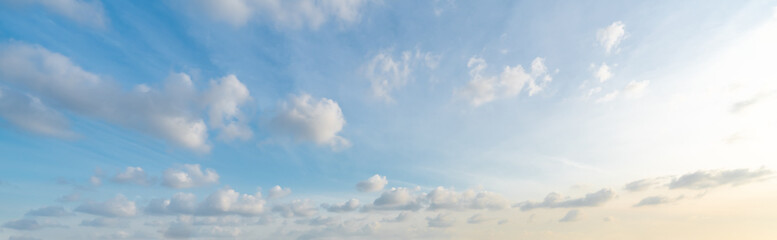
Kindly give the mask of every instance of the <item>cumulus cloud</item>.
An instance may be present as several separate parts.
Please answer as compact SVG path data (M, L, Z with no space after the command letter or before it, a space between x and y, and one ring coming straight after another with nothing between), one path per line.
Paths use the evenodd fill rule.
M260 191L253 195L247 194L241 194L230 188L223 188L208 196L198 207L197 214L204 215L233 215L256 216L264 212L265 201L261 197Z
M295 200L289 203L284 204L280 204L273 207L272 211L278 213L283 216L288 218L289 217L308 217L313 215L317 213L319 209L308 199L303 200Z
M578 210L577 209L573 209L573 210L568 211L564 217L559 220L559 222L572 222L580 220L581 216L582 218L582 213Z
M0 116L12 124L32 133L68 139L78 135L69 130L70 126L69 122L63 114L51 108L43 103L39 98L32 96L19 93L10 89L0 87Z
M669 185L669 189L705 189L728 185L735 186L750 183L756 181L760 181L772 176L774 172L765 168L755 169L757 170L744 169L722 170L702 170L692 173L686 174L672 180Z
M50 207L45 207L28 211L25 215L26 216L32 216L53 217L58 217L69 216L73 215L72 213L64 209L63 207L59 206L48 206Z
M472 190L468 190L463 192L457 192L451 189L447 189L443 187L437 187L426 195L426 198L429 202L429 210L448 209L454 210L475 209L483 209L498 210L510 208L509 201L500 195L492 192L484 191L476 192Z
M101 28L105 27L108 23L108 19L105 15L103 7L100 1L67 0L47 1L49 0L11 0L7 1L0 1L0 5L4 2L21 5L39 5L48 11L62 16L76 22L89 26Z
M610 54L613 50L617 52L618 46L621 42L626 36L625 25L620 21L616 21L610 25L597 31L597 40L601 46L605 48L606 53Z
M642 200L633 206L634 207L650 206L657 205L665 204L675 202L681 200L684 196L680 196L675 198L671 198L664 196L651 196L649 197L643 198Z
M311 141L317 144L330 146L333 150L337 150L349 147L350 143L348 140L338 135L346 123L345 119L339 105L335 101L325 98L315 99L311 96L307 94L293 95L287 100L281 103L278 114L272 120L273 129L290 136L300 141Z
M382 190L384 187L388 182L385 176L381 176L377 174L376 174L371 177L365 180L358 182L356 186L356 189L361 192L373 192Z
M128 217L136 215L137 210L135 202L129 200L123 195L120 194L115 196L115 197L104 202L88 202L81 205L76 208L75 211L99 216L108 217Z
M393 188L388 191L383 192L380 197L375 200L372 205L368 205L363 208L364 211L377 210L408 210L417 211L423 207L423 196L415 196L411 193L409 189L400 187L401 188Z
M183 1L179 3L185 5L192 4L196 12L204 12L206 16L216 21L225 22L234 26L242 26L253 19L257 19L261 21L270 21L279 26L296 28L304 26L316 29L331 19L344 23L353 23L360 19L360 10L367 0L324 0L320 1L298 0L285 1L275 0L197 0L191 2Z
M268 198L270 199L274 199L281 198L287 196L292 193L291 189L287 188L282 188L281 186L277 185L276 185L268 191Z
M247 125L245 117L240 109L241 106L248 102L251 98L249 91L243 83L239 81L235 75L229 75L217 80L211 80L210 84L210 88L204 95L204 99L209 105L208 113L210 125L214 128L221 130L220 137L227 140L236 139L246 140L252 137L252 130Z
M34 219L20 219L18 220L14 220L7 222L2 225L3 227L17 230L32 231L50 227L65 227L65 226L57 223L45 221L40 222Z
M434 217L427 217L427 222L429 227L438 228L446 228L451 227L455 223L455 219L450 216L451 215L441 213Z
M131 184L144 185L148 185L152 184L154 180L150 177L148 175L142 168L138 167L127 167L124 171L116 174L111 180L117 183Z
M360 201L357 199L351 199L341 204L323 204L320 206L330 212L350 212L356 210L360 205Z
M531 96L542 90L543 86L552 79L548 73L543 58L535 58L532 62L530 72L527 72L520 64L514 67L506 66L502 73L497 76L484 76L483 72L487 67L486 60L474 57L469 59L467 66L469 68L470 80L464 88L456 90L454 93L469 101L471 105L476 107L500 98L514 97L521 93L526 85L528 95Z
M600 81L598 82L604 82L611 78L613 75L610 69L610 65L609 67L606 63L602 63L595 73L595 77Z
M585 197L572 199L563 197L559 194L553 193L548 194L542 202L535 202L529 201L518 204L522 211L526 211L538 208L568 208L587 207L600 206L613 198L616 194L610 189L600 189L602 190L592 193L586 194Z
M203 172L199 164L183 164L183 165L165 170L163 174L163 180L162 184L165 186L177 189L199 187L211 184L218 183L219 177L215 170L208 168Z
M370 81L373 95L387 102L393 102L394 100L391 95L393 91L398 90L403 87L409 82L413 80L412 73L418 66L423 66L429 69L435 69L439 61L439 56L435 56L428 52L423 53L419 51L414 52L408 51L403 51L400 58L395 59L392 55L391 51L383 51L374 57L364 66L366 78Z
M207 94L198 93L189 76L182 73L170 75L164 82L162 88L157 89L142 85L134 90L123 90L119 83L86 71L61 54L52 52L42 47L19 42L0 43L0 81L15 87L32 97L16 107L31 106L31 110L15 110L0 106L0 112L9 119L25 119L42 114L46 116L41 120L23 124L18 120L10 120L18 123L21 127L35 131L53 134L64 131L67 126L59 115L40 107L45 105L55 109L62 109L79 115L95 118L147 133L164 139L173 144L205 153L211 149L208 140L208 127L199 116L204 107L210 108L211 122L226 136L247 136L247 129L241 128L240 113L232 108L243 103L246 98L245 94L238 97L225 96L223 92L232 93L246 93L235 89L242 85L231 75L212 85L214 89L205 91ZM219 96L227 98L226 100L217 98ZM38 126L46 123L52 124L44 126Z

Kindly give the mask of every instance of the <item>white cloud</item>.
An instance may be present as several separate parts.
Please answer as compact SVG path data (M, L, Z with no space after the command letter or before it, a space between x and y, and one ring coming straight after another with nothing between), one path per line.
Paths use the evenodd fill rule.
M26 216L32 216L53 217L58 217L69 216L74 215L70 212L69 212L62 207L60 206L48 206L50 207L45 207L28 211L25 215Z
M245 123L246 119L239 107L252 99L251 98L249 91L243 83L239 81L235 75L229 75L217 80L211 80L210 89L205 93L204 97L209 106L208 115L209 113L209 122L212 127L221 130L220 137L227 140L236 139L246 140L251 138L253 133L250 128Z
M395 60L390 51L382 51L370 60L365 66L365 73L366 77L370 82L373 95L387 102L393 102L394 100L391 95L393 91L401 89L409 82L413 80L412 73L418 66L424 66L430 69L435 69L439 61L439 56L435 56L428 52L423 53L419 51L414 52L408 51L402 52L401 57Z
M283 216L288 218L289 217L308 217L316 214L318 211L317 207L308 199L303 200L295 200L289 203L277 205L273 207L272 211L278 213Z
M72 20L76 22L94 27L102 28L106 26L108 22L108 19L105 15L103 7L100 1L64 0L11 0L4 2L9 2L15 4L35 4L44 7L46 10Z
M287 188L282 188L281 186L277 185L276 185L268 191L268 198L270 199L274 199L281 198L287 196L292 193L291 189Z
M334 150L339 150L350 146L350 142L346 139L338 135L346 123L344 116L337 102L327 98L315 99L307 94L302 94L297 96L292 95L288 100L281 103L278 114L272 120L273 128L300 141L310 141L322 145L328 145Z
M634 205L634 207L651 206L665 204L675 202L681 200L684 196L680 196L675 198L671 198L664 196L651 196L643 199L641 201Z
M356 184L356 189L361 192L373 192L382 190L388 182L385 176L381 176L377 174L376 174L371 177L365 180L361 181Z
M148 185L152 184L154 180L150 177L147 174L142 168L138 167L127 167L124 172L121 172L115 175L112 179L113 182L129 184Z
M15 125L23 129L34 133L62 138L72 138L77 135L69 130L69 121L65 118L63 114L51 108L43 103L39 98L27 95L21 94L10 89L0 87L0 116Z
M535 202L529 201L518 204L522 211L532 210L538 208L568 208L587 207L600 206L613 198L616 194L610 189L600 189L602 190L592 193L586 194L585 197L572 199L563 197L556 193L549 193L542 202Z
M115 196L115 197L104 202L88 202L81 205L76 208L75 211L86 213L99 216L108 217L127 217L134 216L137 211L135 202L129 200L123 195L120 194Z
M722 170L715 170L699 171L692 173L686 174L672 180L669 185L669 189L678 189L682 188L689 189L705 189L728 185L736 186L758 181L762 181L769 177L773 176L774 172L765 168L755 169L757 170L744 169Z
M429 210L448 209L454 210L475 209L483 209L498 210L510 208L509 201L500 195L491 192L485 191L476 192L472 190L457 192L451 189L447 189L443 187L437 187L426 195L426 197L429 201Z
M484 76L483 72L487 67L486 60L474 57L469 59L467 65L471 79L464 88L456 90L454 93L469 101L471 105L476 107L500 98L514 97L521 93L526 85L528 95L531 96L542 90L543 86L552 79L548 73L543 58L536 58L532 61L530 73L526 71L520 64L514 67L506 66L503 72L498 76Z
M428 225L429 227L438 228L447 228L453 226L455 222L455 219L453 218L448 214L439 213L436 217L428 217L427 219Z
M625 25L621 21L617 21L604 28L597 31L597 39L600 45L605 48L606 53L611 53L614 49L617 53L618 47L622 40L626 38Z
M595 77L602 83L606 81L612 77L613 75L610 69L610 66L603 62L597 70L595 74Z
M358 21L360 17L360 10L366 1L364 0L324 0L320 1L300 0L290 0L286 1L276 0L198 0L193 2L196 10L205 12L207 16L214 20L228 23L234 26L243 26L248 22L255 18L266 21L271 21L280 26L296 28L306 26L316 29L331 19L346 23L350 23ZM188 1L184 1L180 4L190 4Z
M230 188L223 188L208 196L198 207L197 214L202 215L231 215L256 216L264 212L265 200L262 199L260 191L253 195L245 194L241 194Z
M572 222L580 220L581 216L582 218L582 213L578 210L577 209L573 209L573 210L568 211L564 217L559 220L559 222Z
M422 204L423 196L415 196L411 193L409 189L400 187L401 188L393 188L388 191L383 192L380 197L375 200L372 205L364 206L363 211L377 210L409 210L416 211L422 208Z
M629 82L627 86L624 88L623 92L626 97L633 98L637 98L642 96L647 88L650 82L647 80L643 80L645 81L633 81Z
M199 164L184 164L177 168L171 168L164 171L162 184L165 186L178 189L185 188L199 187L217 183L219 179L219 175L212 169L207 169L203 172Z
M360 201L357 199L351 199L341 204L335 204L331 205L327 204L323 204L320 206L330 212L348 212L355 211L360 205Z
M664 182L662 178L649 178L647 179L643 179L631 182L625 185L624 189L633 192L643 191L653 187L660 184Z
M212 85L213 89L203 94L198 93L189 76L185 74L173 74L165 80L162 88L158 90L146 86L139 90L125 91L115 82L86 71L61 54L51 52L42 47L18 42L0 44L0 81L29 92L29 96L40 100L40 107L45 102L56 103L54 107L64 109L83 116L93 117L147 133L165 139L174 144L205 153L211 149L208 143L208 128L204 121L199 117L202 107L209 107L212 122L225 138L243 138L250 137L250 130L245 127L238 107L250 97L244 87L235 77L231 75ZM59 129L66 127L60 117L39 107L35 111L27 109L28 113L45 112L48 120L40 123L52 123L50 128ZM205 99L203 106L195 104L199 99ZM4 112L8 115L9 110L0 107L0 111ZM46 128L27 126L33 130ZM241 93L238 95L230 95L226 93Z

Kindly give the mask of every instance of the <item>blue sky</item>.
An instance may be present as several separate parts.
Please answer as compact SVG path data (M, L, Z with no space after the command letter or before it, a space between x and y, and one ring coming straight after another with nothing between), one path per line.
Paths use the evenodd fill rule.
M730 214L713 209L775 199L773 180L777 114L777 74L769 64L777 61L777 2L771 1L370 1L366 0L224 1L24 1L0 0L0 223L0 239L71 239L258 238L279 239L404 238L456 239L488 236L507 240L519 235L534 239L608 239L634 235L647 239L696 236L703 240L721 236L699 230L719 225L750 232L749 239L771 239L777 232L761 227L764 213L777 213L777 205ZM672 229L662 233L643 234L646 219L657 219ZM682 216L713 220L729 216L717 222L682 221ZM609 223L631 231L606 233ZM754 221L749 229L736 223L736 219Z

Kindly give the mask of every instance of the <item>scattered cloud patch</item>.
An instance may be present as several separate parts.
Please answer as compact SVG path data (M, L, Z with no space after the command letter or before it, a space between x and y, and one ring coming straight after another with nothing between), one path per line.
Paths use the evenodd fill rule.
M565 198L560 195L561 194L553 193L548 194L542 202L535 202L529 201L518 204L518 205L522 211L526 211L538 208L568 208L589 207L600 206L613 198L616 194L610 189L602 189L596 192L587 194L581 198Z
M136 215L137 210L135 202L129 200L123 195L120 194L115 196L115 197L104 202L88 202L81 205L76 208L75 211L99 216L108 217L130 217Z
M607 64L603 62L600 66L595 72L595 76L600 83L602 83L610 79L613 75L610 68Z
M368 62L364 67L366 78L371 82L372 95L387 102L393 102L392 92L400 89L413 80L413 71L419 67L425 67L428 69L433 69L437 67L440 57L427 52L421 52L417 50L416 52L406 51L402 52L401 57L395 59L391 51L383 51L379 53Z
M450 216L451 215L439 213L436 217L429 217L427 218L427 222L429 227L438 228L447 228L453 226L455 222L455 219Z
M56 227L64 227L66 226L56 223L47 221L43 221L39 222L38 220L34 219L20 219L18 220L14 220L6 222L2 226L5 228L16 229L14 230L31 231L38 230L43 228Z
M281 216L289 218L290 217L308 217L316 214L318 211L317 207L308 199L303 200L295 200L289 203L284 204L280 204L273 207L272 211L280 214Z
M199 164L185 164L178 167L165 170L163 174L163 180L162 184L165 186L178 189L198 187L218 183L219 177L215 170L208 168L203 172Z
M621 41L627 37L625 29L625 25L620 21L616 21L610 25L597 31L597 40L602 47L604 47L607 54L618 51L618 46L621 42Z
M388 182L385 176L381 176L377 174L376 174L371 177L365 180L361 181L356 184L356 189L361 192L373 192L383 190L383 189Z
M320 206L330 212L349 212L354 211L360 207L360 201L357 199L351 199L341 204L323 204Z
M153 178L149 177L147 173L143 169L139 167L128 167L122 172L118 173L111 179L113 182L127 184L150 185L154 182Z
M443 187L437 187L426 195L426 197L429 201L429 210L448 209L453 210L476 209L500 210L510 208L510 205L508 200L500 195L492 192L484 191L476 192L472 190L457 192L451 189L447 189Z
M282 198L291 194L291 189L287 188L282 188L281 186L277 185L276 185L268 191L268 199L273 199Z
M644 198L642 200L633 206L634 207L652 206L665 204L675 202L681 200L684 196L680 196L675 198L671 198L664 196L652 196Z
M299 141L311 141L320 145L328 145L334 150L338 150L346 148L350 146L350 142L346 139L338 135L346 123L345 119L338 103L330 99L325 98L315 99L311 96L307 94L293 95L286 101L283 101L280 105L278 114L271 120L273 128L284 134L288 135Z
M494 76L488 76L483 73L487 66L485 59L473 57L469 59L467 66L469 69L470 80L464 88L455 90L455 94L467 100L472 106L476 107L500 98L505 98L514 97L521 93L526 86L527 94L531 96L542 90L545 84L552 80L544 63L544 59L538 57L533 60L531 65L531 69L528 73L520 64L513 67L506 66L500 75Z

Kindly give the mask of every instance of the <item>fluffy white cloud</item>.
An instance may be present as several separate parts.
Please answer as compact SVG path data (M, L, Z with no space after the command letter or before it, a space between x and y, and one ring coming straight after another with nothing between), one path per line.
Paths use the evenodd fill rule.
M265 200L262 199L260 191L253 195L245 194L241 194L230 188L225 188L217 191L206 198L198 207L197 214L202 215L233 215L256 216L264 212Z
M408 210L417 211L423 207L422 202L424 196L414 196L409 189L400 187L401 188L393 188L388 191L383 192L380 197L375 200L372 205L364 206L363 211L377 210Z
M417 67L422 66L431 69L435 69L439 61L439 56L435 56L428 52L424 53L417 51L414 53L410 51L406 51L402 52L401 57L396 59L392 56L390 51L383 51L371 59L365 66L365 72L366 78L370 81L372 90L374 96L388 102L393 102L394 100L391 95L392 92L403 87L409 82L413 80L412 73Z
M278 114L272 120L272 124L274 128L284 134L289 135L298 140L305 141L311 141L323 145L329 145L333 150L337 150L349 147L351 142L337 134L343 129L346 122L342 112L337 102L327 98L315 99L307 94L302 94L297 96L291 96L288 100L281 103Z
M600 81L598 82L604 82L611 78L613 75L610 69L610 65L609 67L606 63L602 63L595 73L595 77Z
M69 130L69 121L59 112L44 104L39 98L19 93L10 89L0 87L0 116L15 125L23 129L34 133L62 138L72 138L77 135Z
M672 180L669 185L669 189L679 189L683 188L688 189L705 189L728 185L735 186L763 180L773 175L774 171L764 168L754 170L746 169L720 170L715 170L699 171L692 173L686 174Z
M74 215L70 212L69 212L62 207L60 206L48 206L50 207L45 207L28 211L25 215L26 216L35 216L52 217L56 217L69 216Z
M163 174L163 180L162 184L165 186L178 189L185 188L199 187L211 184L217 183L219 179L219 176L214 169L207 169L203 172L199 164L184 164L177 168L171 168L166 170Z
M626 38L625 25L620 21L616 21L610 25L597 31L597 39L600 45L605 48L606 53L611 53L614 49L617 53L617 48L621 41Z
M129 200L124 196L119 194L115 196L115 197L104 202L88 202L81 205L76 208L75 211L106 217L128 217L136 215L137 210L135 202Z
M535 58L532 62L530 72L527 72L520 64L514 67L506 66L502 73L497 76L484 76L483 71L487 66L486 61L481 58L469 58L467 65L471 79L464 88L455 91L456 94L469 101L471 105L476 107L500 98L514 97L521 93L526 86L528 95L531 96L542 90L543 86L552 79L548 73L543 58Z
M32 104L20 104L15 107L31 106L28 110L22 111L0 106L0 114L23 127L41 132L57 133L53 130L67 128L60 116L42 107L46 102L55 103L52 107L65 109L84 116L93 117L134 129L165 139L174 144L205 153L211 149L208 143L208 127L198 115L202 109L197 100L206 99L201 105L210 109L211 120L226 138L245 138L251 134L243 123L238 107L250 98L242 85L235 77L230 75L213 84L213 89L203 94L197 93L189 76L185 74L173 74L164 81L163 87L159 90L143 85L133 91L122 90L119 84L84 70L60 54L51 52L42 47L18 42L0 44L0 81L29 92L33 100L27 100ZM47 116L36 122L23 122L23 119L32 119L37 115ZM235 97L229 93L241 93ZM40 126L46 122L50 125Z
M287 196L292 193L291 189L287 188L282 188L281 186L277 185L276 185L268 191L268 198L270 199L274 199L281 198Z
M388 182L385 176L381 176L377 174L376 174L371 177L365 180L361 181L356 184L356 189L361 192L373 192L382 190Z
M277 205L273 207L272 211L276 212L285 217L308 217L314 215L318 212L318 208L308 199L302 200L297 199L289 203Z
M150 177L148 175L142 168L138 167L127 167L124 171L116 174L112 179L113 182L120 183L126 183L142 185L149 185L153 183L153 179Z
M79 23L100 28L105 27L108 22L108 19L105 15L103 7L100 1L67 0L58 0L54 1L48 0L8 0L4 1L0 1L0 4L7 2L14 4L22 4L39 5L45 8L46 10L72 20Z
M351 199L341 204L332 204L334 205L327 204L323 204L320 206L330 212L350 212L355 210L359 208L361 202L357 199Z
M252 137L252 130L245 124L246 119L239 107L252 99L251 98L249 91L243 83L239 81L235 75L229 75L217 80L211 80L210 89L205 93L204 97L209 106L208 115L209 113L209 122L212 127L221 130L220 137L227 140L234 139L239 139L246 140Z
M331 19L335 19L341 22L348 23L354 22L358 20L360 16L359 10L366 1L364 0L323 0L319 1L303 0L289 0L285 1L279 0L197 0L192 2L195 7L195 10L204 12L210 18L217 21L222 21L236 26L240 26L244 25L255 17L260 20L271 21L280 26L295 27L307 26L314 29L317 28ZM184 1L180 4L192 4L188 1Z
M580 220L581 216L582 218L582 213L578 210L577 209L573 209L568 211L563 218L560 219L559 222L572 222Z
M560 195L556 193L551 193L547 195L543 202L537 202L527 201L517 205L524 211L539 208L567 208L588 207L599 206L612 199L616 194L610 189L600 189L602 190L592 193L586 194L585 197L572 199L568 198L564 198Z
M429 227L438 228L447 228L453 226L455 222L454 218L447 214L440 213L435 217L429 217L427 218L427 222Z

